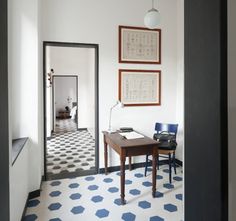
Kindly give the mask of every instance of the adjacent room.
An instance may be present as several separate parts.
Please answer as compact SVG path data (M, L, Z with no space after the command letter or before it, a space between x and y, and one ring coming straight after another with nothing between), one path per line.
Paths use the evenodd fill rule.
M52 179L66 178L96 173L95 163L96 159L95 152L95 86L95 49L74 44L60 43L55 44L45 43L45 68L46 72L44 76L45 85L44 90L46 95L45 100L46 117L45 128L47 134L46 141L46 174L47 180Z

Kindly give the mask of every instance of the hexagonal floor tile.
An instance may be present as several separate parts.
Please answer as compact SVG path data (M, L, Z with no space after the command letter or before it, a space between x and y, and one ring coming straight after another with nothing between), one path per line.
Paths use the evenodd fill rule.
M176 176L172 178L174 179L172 180L178 181L178 182L182 181L182 177Z
M38 206L40 203L40 201L36 199L37 200L32 200L28 201L27 206L28 208L29 206L29 208Z
M59 166L54 166L53 168L54 170L61 169L61 167Z
M183 195L181 194L176 194L175 198L176 196L176 200L177 199L182 201Z
M87 188L91 191L93 191L98 189L98 186L96 185L91 185Z
M140 173L136 173L134 176L138 178L140 178L144 177L144 175Z
M122 216L122 220L127 221L134 221L136 217L137 216L132 213L128 212L129 213L123 213Z
M103 218L108 216L109 215L109 211L105 209L99 209L101 210L97 210L95 215L100 218Z
M63 221L61 219L57 218L53 218L53 219L48 220L50 221Z
M77 183L73 183L69 185L69 188L73 189L74 188L78 188L79 186L79 184Z
M54 191L49 194L51 197L56 197L60 195L62 193L59 191Z
M125 184L128 185L132 184L132 181L130 180L125 180Z
M164 209L170 212L176 212L177 211L177 207L175 205L171 204L165 204L164 207Z
M163 169L164 174L165 173L169 173L169 169Z
M29 214L31 215L26 215L23 220L26 221L33 221L37 220L38 216L34 214Z
M88 163L82 163L81 166L88 166L90 164Z
M61 206L63 206L59 203L53 203L49 205L48 209L52 211L60 209Z
M160 192L157 191L155 195L156 198L160 198L164 197L164 194Z
M152 186L152 183L148 181L146 181L142 183L143 186L148 187Z
M81 198L81 194L77 193L73 193L75 194L71 194L70 197L72 200L77 200Z
M140 195L141 193L141 191L136 189L132 189L128 192L132 195Z
M116 175L119 176L121 175L121 172L117 172Z
M138 204L138 206L144 209L147 209L151 207L151 203L150 203L146 201L140 201Z
M84 212L85 208L81 206L75 206L77 207L73 207L71 211L73 214L80 214Z
M91 201L95 202L96 203L101 202L103 199L103 197L99 195L95 196L94 195L91 199Z
M58 186L62 183L59 181L54 181L49 184L52 186Z
M119 206L123 205L121 202L121 198L118 198L114 200L114 204L118 205ZM126 205L126 200L125 203Z
M158 216L152 216L154 217L150 217L150 221L164 221L164 219Z
M163 176L159 175L157 175L156 179L159 180L163 179Z
M86 177L85 180L88 181L93 181L95 178L92 176L88 176L90 177Z
M174 187L174 185L173 184L165 183L167 184L163 184L163 187L167 189L173 189Z
M119 191L120 190L116 187L111 187L107 190L111 193L114 193Z
M108 183L114 182L112 181L114 180L110 178L107 178L103 179L103 182Z

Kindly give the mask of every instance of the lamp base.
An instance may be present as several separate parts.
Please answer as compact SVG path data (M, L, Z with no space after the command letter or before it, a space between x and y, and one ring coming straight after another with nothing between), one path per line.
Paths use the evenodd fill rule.
M117 132L117 130L109 129L106 131L109 133L113 133Z

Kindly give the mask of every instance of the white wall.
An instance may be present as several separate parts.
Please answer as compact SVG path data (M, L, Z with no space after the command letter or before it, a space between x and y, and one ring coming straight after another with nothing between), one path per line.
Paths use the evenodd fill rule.
M236 17L235 13L236 7L236 1L232 0L228 0L228 111L229 143L229 198L229 220L232 221L236 220L236 163L235 159L236 153L235 143L236 121L236 89L235 85L236 79L236 47L235 43L236 35L236 28L235 23Z
M46 129L47 137L51 137L54 126L53 123L53 118L55 114L52 113L53 106L52 103L52 75L51 78L47 75L49 74L52 74L50 68L47 68L48 71L45 73L46 77L45 76L46 94ZM46 66L49 62L50 64L50 50L46 50L46 59L47 57ZM49 80L50 78L50 82Z
M72 107L72 103L75 102L77 102L76 85L76 77L54 77L54 92L55 102L56 116L59 116L59 111L65 111L65 107L68 106L70 109L71 111Z
M178 76L177 71L177 7L178 1L168 0L162 0L158 1L158 8L162 18L160 26L162 30L162 65L118 64L118 25L143 26L143 18L148 9L150 9L150 3L145 0L102 0L98 1L90 0L85 1L79 0L71 0L69 4L67 0L44 0L43 14L44 22L43 39L49 41L75 42L84 43L94 43L99 44L99 95L100 147L100 167L103 167L103 141L101 131L108 129L108 119L110 107L115 104L118 98L118 68L157 69L162 70L162 105L158 107L128 107L121 110L115 109L113 115L113 127L128 126L132 126L137 130L151 136L154 131L154 123L158 121L172 123L176 123L177 81ZM120 162L117 155L112 153L110 157L110 165L116 165ZM140 158L143 162L144 157Z
M184 143L184 24L184 0L178 0L177 9L177 74L177 78L176 105L176 123L177 121L179 125L178 128L178 135L177 133L178 146L176 152L176 156L178 160L184 161L183 155Z
M91 51L91 48L88 52L88 63L89 61L88 70L88 81L87 90L87 100L90 101L86 104L88 104L87 108L87 116L89 116L87 120L87 128L90 133L93 137L95 140L95 73L95 51L93 48Z
M29 143L27 142L24 147L13 166L12 165L10 180L10 193L11 215L10 213L11 219L9 220L16 221L20 221L23 213L26 201L28 197L28 193L30 192L30 184L29 167L30 163L29 156Z
M54 75L74 75L78 76L78 128L88 128L88 129L94 137L94 131L95 123L94 119L95 113L94 105L95 93L94 83L95 79L95 50L91 48L83 48L61 47L47 47L48 54L50 59L48 59L47 64L47 68L48 72L52 67L54 70Z
M31 164L27 175L30 179L27 191L33 191L39 189L41 180L42 170L42 164L43 158L41 154L43 153L42 137L42 99L40 91L41 89L41 78L39 70L41 65L40 61L42 56L41 51L40 38L41 40L39 19L41 6L40 5L41 2L37 0L8 0L8 32L9 40L8 44L9 62L9 100L10 112L9 117L10 139L9 144L10 158L11 160L12 139L22 137L29 137L28 146L28 158L25 158L24 152L22 152L16 162L17 168L20 171L27 173L25 164L21 164L19 161L21 157ZM24 176L20 178L14 167L13 168L10 163L10 177L11 199L10 204L11 220L16 221L21 219L19 212L25 203L25 195L26 187L23 183ZM18 195L13 195L18 191Z

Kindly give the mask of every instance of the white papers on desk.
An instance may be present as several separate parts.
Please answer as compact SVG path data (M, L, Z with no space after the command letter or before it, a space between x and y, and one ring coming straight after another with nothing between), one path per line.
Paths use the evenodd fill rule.
M144 136L136 132L132 131L133 132L127 132L119 133L119 134L127 139L131 139L144 138Z

